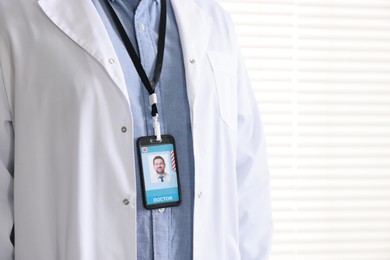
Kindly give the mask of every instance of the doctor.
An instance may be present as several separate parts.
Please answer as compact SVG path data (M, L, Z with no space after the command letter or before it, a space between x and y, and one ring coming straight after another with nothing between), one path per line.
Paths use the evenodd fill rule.
M164 159L160 156L156 156L153 160L153 166L155 171L152 175L152 183L161 182L170 182L171 178L170 174L168 174L165 170L165 163Z
M113 0L0 0L0 260L60 260L211 259L268 259L272 232L269 179L263 133L254 97L229 18L213 0L149 0L135 1ZM175 138L177 159L182 193L180 206L148 210L143 207L136 142L140 137L152 136L159 140L160 134L170 134Z

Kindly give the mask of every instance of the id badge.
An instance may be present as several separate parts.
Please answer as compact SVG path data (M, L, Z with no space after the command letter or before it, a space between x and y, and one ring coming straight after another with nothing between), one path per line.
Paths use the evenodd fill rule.
M162 140L158 142L154 136L150 136L140 137L137 142L143 196L144 207L148 209L153 209L176 206L179 206L181 202L181 194L178 169L174 138L170 135L162 135Z

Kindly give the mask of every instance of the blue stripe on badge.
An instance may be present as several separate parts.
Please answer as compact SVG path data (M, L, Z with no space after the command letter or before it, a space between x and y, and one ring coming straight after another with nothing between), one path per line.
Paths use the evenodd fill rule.
M151 153L169 151L173 150L173 145L171 144L165 144L163 145L159 145L145 146L141 146L140 149L142 153ZM143 148L147 147L146 148L148 149L144 151Z
M177 188L169 188L165 189L151 190L147 191L147 205L164 203L175 202L179 201L179 197L178 190Z

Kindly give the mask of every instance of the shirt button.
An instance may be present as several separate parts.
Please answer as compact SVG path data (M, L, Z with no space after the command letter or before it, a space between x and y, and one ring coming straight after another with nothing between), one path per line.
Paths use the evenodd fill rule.
M122 203L125 205L129 205L129 200L127 199L123 199Z
M121 129L121 130L124 134L127 130L127 128L123 126Z
M111 58L108 60L110 64L116 63L114 62L116 61L112 58Z
M190 62L191 64L195 64L196 63L195 59L191 58L193 59L190 59Z
M142 32L146 31L145 30L145 28L144 24L139 24L139 30Z
M198 195L199 200L202 196L202 192L199 192Z
M165 208L159 208L158 211L160 213L164 213L165 212Z

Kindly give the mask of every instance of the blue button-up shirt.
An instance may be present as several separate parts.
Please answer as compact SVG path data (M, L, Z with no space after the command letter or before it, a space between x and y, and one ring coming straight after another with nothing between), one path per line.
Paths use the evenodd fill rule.
M170 1L167 0L167 28L163 68L160 80L156 87L156 93L158 97L159 118L161 126L162 134L170 134L175 137L182 194L182 203L179 207L167 208L163 211L153 210L147 210L143 207L138 159L135 157L137 186L137 259L156 259L160 260L169 259L192 259L194 171L194 164L189 109L186 87L184 65L180 40L175 18ZM131 41L138 51L143 66L150 80L152 79L156 60L159 22L160 18L160 0L110 0ZM149 105L148 94L141 82L139 77L110 16L103 0L92 0L102 18L121 64L127 85L133 120L133 131L135 140L141 136L154 135L151 116L151 109Z

